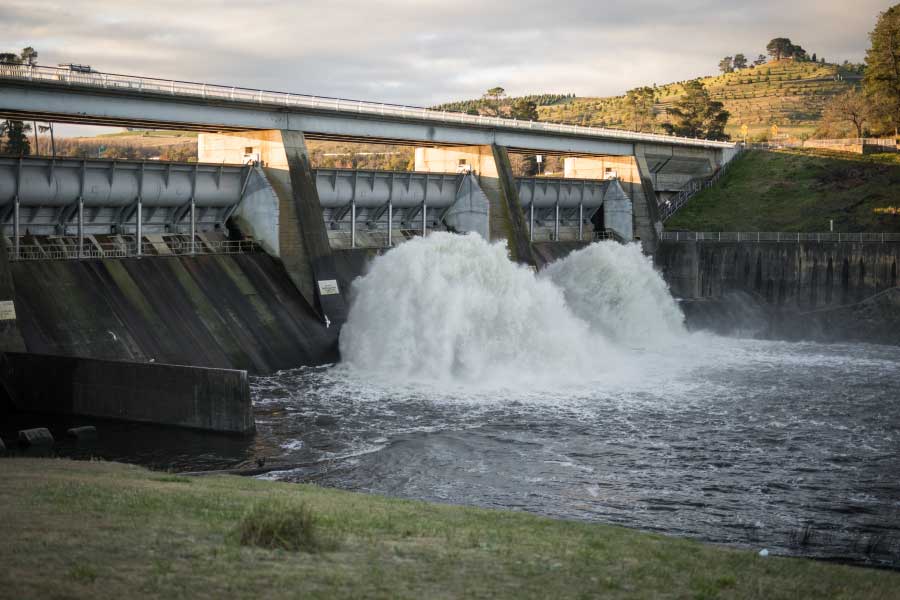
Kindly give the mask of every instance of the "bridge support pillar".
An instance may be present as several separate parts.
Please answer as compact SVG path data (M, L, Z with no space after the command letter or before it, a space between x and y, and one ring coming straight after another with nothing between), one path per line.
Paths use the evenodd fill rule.
M632 202L632 227L635 237L639 238L646 253L653 253L658 243L659 233L658 214L656 196L646 158L641 148L636 145L634 156L567 157L564 163L564 176L568 178L591 179L603 179L618 178L623 189ZM611 223L607 223L607 228L616 229ZM609 214L605 206L603 214Z
M301 132L288 130L267 130L236 133L202 134L198 135L198 158L200 162L259 163L277 196L277 205L266 207L248 207L244 214L253 215L244 225L258 238L264 237L270 240L296 287L311 306L318 309L322 317L331 323L341 324L346 320L347 304L337 282L337 274L304 136ZM257 233L256 228L268 228Z
M530 233L524 212L520 205L517 189L507 149L499 145L479 146L417 148L415 155L415 171L451 173L470 169L478 178L478 183L489 202L488 240L506 240L510 257L517 262L534 265L536 261L530 241Z

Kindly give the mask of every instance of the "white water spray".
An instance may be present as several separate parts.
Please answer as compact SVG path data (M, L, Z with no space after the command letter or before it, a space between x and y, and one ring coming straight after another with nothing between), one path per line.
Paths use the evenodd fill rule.
M672 297L664 280L652 265L651 259L643 254L637 243L624 245L610 241L593 244L571 254L549 266L539 275L552 281L563 290L567 305L576 316L588 322L593 330L602 334L617 344L629 346L644 346L665 343L685 334L683 314Z
M604 379L610 372L625 367L629 351L622 347L651 343L661 331L668 336L680 328L681 316L664 283L637 247L624 247L612 242L599 244L575 253L547 268L546 275L536 276L532 270L509 261L505 243L490 244L474 233L464 236L437 232L405 243L374 260L368 273L354 282L353 301L347 322L342 329L340 343L343 360L350 368L386 378L423 380L521 387L537 383L580 383Z

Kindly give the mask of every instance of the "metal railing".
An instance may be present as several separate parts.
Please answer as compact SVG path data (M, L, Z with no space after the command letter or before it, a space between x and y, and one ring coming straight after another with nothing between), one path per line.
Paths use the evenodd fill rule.
M659 204L660 219L663 223L672 216L695 196L700 192L716 184L724 175L733 163L740 158L744 151L744 146L738 146L738 151L731 159L721 167L711 176L691 179L677 194L668 200Z
M661 241L689 242L696 241L727 242L782 242L786 243L811 242L900 242L900 233L854 233L832 232L815 233L793 232L702 232L675 231L671 232L662 232Z
M137 253L135 244L114 242L94 243L85 242L80 251L77 243L54 242L30 243L19 243L17 250L15 244L8 249L10 260L17 261L50 260L64 260L126 258L141 256L148 257L159 257L216 254L244 254L260 251L258 245L251 240L242 240L238 241L226 240L208 241L196 240L194 244L189 241L174 241L168 240L160 242L143 242L140 255Z
M840 139L811 139L803 140L795 139L775 140L767 142L754 142L749 146L755 149L769 150L769 149L792 148L830 149L856 147L874 147L892 151L900 150L900 144L896 138L842 138Z
M0 79L24 80L64 86L79 86L135 93L231 101L283 108L294 107L357 114L363 114L481 126L499 127L585 136L713 148L734 148L734 143L573 125L519 120L434 110L427 108L251 89L238 87L108 73L75 71L67 68L0 63Z

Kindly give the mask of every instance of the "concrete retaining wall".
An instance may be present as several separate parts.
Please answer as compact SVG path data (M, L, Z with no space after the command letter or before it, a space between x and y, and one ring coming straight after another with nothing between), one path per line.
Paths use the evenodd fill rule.
M19 353L6 353L3 377L13 395L14 406L19 410L63 414L73 414L177 426L228 433L249 434L255 430L246 371L189 367L163 364L142 364L125 362Z
M892 344L900 343L900 332L897 328L899 297L900 243L734 242L667 242L662 242L654 257L674 295L696 305L685 306L689 324L705 328L716 321L730 330L754 329L766 336L829 341L853 340ZM752 313L754 324L740 322L738 316Z
M716 297L730 290L741 289L759 294L770 304L810 309L851 304L898 285L898 269L900 265L900 243L740 242L731 243L709 242L662 242L655 257L675 295L683 298Z
M9 265L14 280L17 321L28 352L90 358L244 369L254 373L268 373L276 370L337 361L337 328L327 328L295 287L279 261L263 253L237 255L217 255L90 260L26 261Z

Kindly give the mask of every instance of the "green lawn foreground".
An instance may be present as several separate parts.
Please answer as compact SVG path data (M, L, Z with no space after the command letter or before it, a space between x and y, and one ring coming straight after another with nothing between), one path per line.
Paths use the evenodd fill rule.
M835 232L900 232L900 214L880 214L875 212L876 207L900 209L900 153L860 155L822 150L787 150L771 151L751 150L737 160L717 184L697 195L665 223L666 230L768 232L829 232L829 220L834 219Z
M793 598L897 598L900 593L900 574L806 560L758 556L756 552L736 550L597 524L554 520L517 512L485 510L384 498L306 485L270 482L232 476L182 477L115 463L13 458L0 460L0 594L6 598L435 598ZM269 502L306 504L314 519L318 536L327 542L312 552L242 546L235 528L250 508Z

